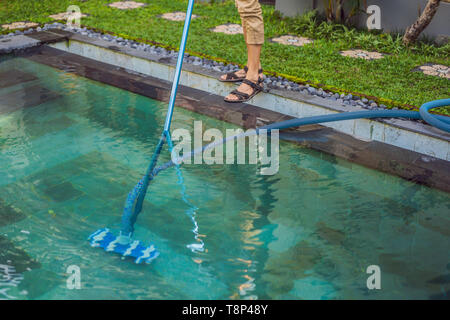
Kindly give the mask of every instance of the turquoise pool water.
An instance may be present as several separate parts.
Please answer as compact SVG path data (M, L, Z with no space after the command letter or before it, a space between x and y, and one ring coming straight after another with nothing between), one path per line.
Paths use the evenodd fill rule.
M449 246L450 224L449 218L450 196L444 193L285 142L280 142L280 172L272 176L259 176L255 165L185 165L182 169L187 195L195 210L183 200L174 168L162 172L150 187L143 209L137 223L136 238L156 244L162 254L150 265L136 265L131 261L90 247L86 239L96 229L104 227L119 228L123 205L127 194L143 174L163 126L166 104L20 58L0 61L0 299L386 299L449 298L450 282ZM177 108L172 128L193 128L193 120L202 120L206 128L234 128L228 124ZM381 267L381 290L368 290L366 269L370 264ZM68 290L66 269L71 265L79 266L81 271L81 290ZM192 213L198 226L198 237L202 241L196 241ZM191 250L193 244L202 244L205 251ZM162 162L169 160L167 153L163 153ZM20 82L9 80L18 77Z

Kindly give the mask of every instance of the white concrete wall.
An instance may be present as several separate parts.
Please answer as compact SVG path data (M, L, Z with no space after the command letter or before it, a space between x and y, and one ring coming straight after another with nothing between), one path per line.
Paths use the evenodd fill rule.
M426 0L367 0L367 5L378 5L381 9L381 25L383 30L387 32L399 31L403 31L413 23L419 15L419 11L424 9L428 1ZM287 16L294 16L315 8L322 12L324 11L324 0L276 0L276 4L275 8ZM431 24L424 30L423 34L432 37L443 35L450 36L450 3L442 2ZM365 26L367 18L365 14L361 14L358 20L358 25Z

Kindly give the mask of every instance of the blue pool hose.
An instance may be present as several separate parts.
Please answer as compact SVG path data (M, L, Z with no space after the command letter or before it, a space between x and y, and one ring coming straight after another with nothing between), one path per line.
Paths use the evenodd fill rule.
M226 138L221 141L212 143L192 151L191 153L180 158L175 162L172 160L156 168L157 161L165 142L170 139L170 128L183 61L186 44L191 18L194 0L189 0L184 26L171 92L164 128L163 132L151 159L150 164L145 174L138 183L128 195L123 211L121 232L119 237L124 237L125 241L129 241L134 231L134 227L138 214L141 212L143 203L149 183L161 171L174 166L178 167L182 160L203 151L225 142L243 135L257 134L262 130L270 131L307 125L346 120L359 119L363 118L367 119L374 118L394 118L421 119L433 126L446 132L450 132L450 118L445 116L433 115L429 113L431 109L450 105L450 99L445 99L428 102L421 106L419 112L414 111L396 110L386 110L366 111L348 112L317 116L293 119L271 124L257 128L251 133L245 133Z

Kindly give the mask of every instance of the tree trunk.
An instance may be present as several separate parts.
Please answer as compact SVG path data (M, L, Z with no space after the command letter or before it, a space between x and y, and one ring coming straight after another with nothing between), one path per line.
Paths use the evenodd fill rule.
M336 4L335 17L337 23L343 23L345 18L344 15L344 13L343 4L345 0L338 0Z
M407 46L416 41L419 36L424 29L429 25L435 14L439 6L441 0L429 0L423 12L414 24L407 29L403 38L403 43Z

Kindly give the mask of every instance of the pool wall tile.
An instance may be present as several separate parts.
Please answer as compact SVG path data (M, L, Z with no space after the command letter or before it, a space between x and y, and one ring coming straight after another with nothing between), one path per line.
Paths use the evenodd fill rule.
M354 135L364 140L369 141L367 140L372 140L372 131L373 125L369 122L371 121L365 120L367 121L355 121L354 126Z
M356 120L347 120L343 121L339 121L330 123L325 123L322 125L330 127L336 130L350 135L354 135L355 132L354 131ZM359 137L357 138L362 138L360 137Z
M447 158L448 149L449 145L444 141L420 135L415 135L414 151L424 154L443 159Z
M385 138L383 142L393 145L398 146L398 147L410 150L414 150L415 140L416 140L418 135L415 133L410 133L408 132L404 133L398 130L397 128L388 126L385 129Z
M386 127L384 123L376 122L377 121L372 121L368 120L371 124L371 137L372 139L377 141L384 142L385 138L385 129Z

